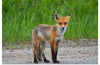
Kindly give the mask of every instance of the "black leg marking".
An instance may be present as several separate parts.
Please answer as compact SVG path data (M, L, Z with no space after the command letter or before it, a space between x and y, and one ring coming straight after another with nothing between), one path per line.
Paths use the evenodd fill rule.
M58 50L56 50L55 53L55 63L59 63L61 62L57 61L57 56Z
M59 40L56 42L57 46L57 47L54 52L55 52L55 57L54 55L55 61L55 63L61 63L58 61L57 60L58 48L60 40Z
M44 62L49 63L49 60L47 60L44 54L44 53L43 51L43 56Z
M34 56L34 63L38 63L35 53Z
M56 61L55 56L54 47L52 50L52 60L54 64Z
M57 62L57 56L58 50L56 50L55 53L55 59Z

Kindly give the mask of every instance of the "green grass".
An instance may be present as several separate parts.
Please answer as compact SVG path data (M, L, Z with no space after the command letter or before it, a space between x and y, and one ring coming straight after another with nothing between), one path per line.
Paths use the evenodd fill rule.
M66 32L64 36L64 39L82 39L86 38L87 39L98 38L98 0L2 0L2 40L5 44L7 42L11 43L18 42L23 42L31 41L31 34L33 29L39 24L44 24L55 25L56 23L55 19L54 18L54 14L57 13L61 16L66 16L70 13L72 13L68 27Z

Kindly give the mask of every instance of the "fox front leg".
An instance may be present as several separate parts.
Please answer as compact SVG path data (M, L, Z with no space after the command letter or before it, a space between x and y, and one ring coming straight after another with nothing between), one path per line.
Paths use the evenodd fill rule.
M52 61L54 64L55 62L55 57L54 59L55 54L54 49L54 39L50 40L50 45L51 49Z
M58 40L56 44L54 44L54 40L53 38L50 42L51 51L52 57L53 64L54 63L59 63L59 61L57 61L57 56L59 44ZM55 45L55 46L54 47L54 45Z
M60 41L58 40L55 44L54 48L55 47L54 49L55 55L54 59L55 57L55 62L58 63L60 63L60 61L57 61L57 57L59 44Z

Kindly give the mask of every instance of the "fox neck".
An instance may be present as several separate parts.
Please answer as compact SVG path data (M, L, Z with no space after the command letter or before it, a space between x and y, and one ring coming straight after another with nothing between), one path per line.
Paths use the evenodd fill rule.
M67 26L67 24L64 28L63 30L62 27L59 25L57 25L58 29L58 36L63 36L66 31Z

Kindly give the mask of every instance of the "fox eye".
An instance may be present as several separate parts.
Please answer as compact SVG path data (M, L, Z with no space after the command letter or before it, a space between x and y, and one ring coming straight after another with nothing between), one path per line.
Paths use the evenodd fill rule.
M68 23L65 22L64 24L66 25Z
M61 25L63 23L60 22L59 24Z

